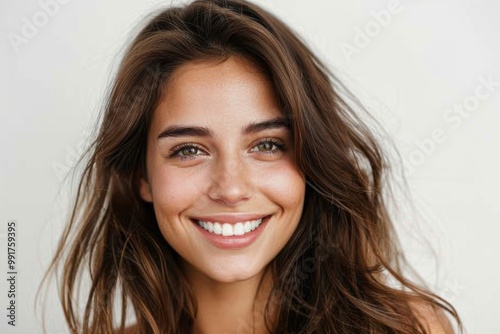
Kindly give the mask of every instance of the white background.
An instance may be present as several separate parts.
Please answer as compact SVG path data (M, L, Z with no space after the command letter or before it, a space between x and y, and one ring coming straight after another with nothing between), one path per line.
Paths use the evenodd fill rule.
M396 222L403 235L404 247L412 263L437 291L454 303L461 315L469 333L499 333L500 270L498 266L500 251L499 159L500 95L500 2L493 0L401 0L398 11L380 31L372 30L369 45L358 48L358 53L348 57L341 50L342 45L354 46L359 31L376 28L374 13L389 9L389 0L320 1L258 0L266 7L289 23L354 90L382 122L400 149L403 160L409 162L408 184L413 197L414 213L403 211L402 218ZM59 10L28 39L16 48L9 40L9 33L22 36L23 19L32 22L44 10L38 1L1 0L0 9L0 332L5 333L43 333L34 311L34 299L37 287L61 230L68 204L68 182L62 183L62 172L72 166L93 125L123 48L149 12L170 2L135 0L119 1L73 0L59 6ZM9 219L17 221L17 265L18 269L17 328L6 326L7 289L6 280L6 230ZM444 118L456 104L473 103L476 87L481 84L480 77L497 82L496 87L465 117L451 121ZM50 295L46 308L49 333L66 333L56 295ZM440 132L439 141L429 142L436 131ZM436 251L437 261L433 260L429 245Z

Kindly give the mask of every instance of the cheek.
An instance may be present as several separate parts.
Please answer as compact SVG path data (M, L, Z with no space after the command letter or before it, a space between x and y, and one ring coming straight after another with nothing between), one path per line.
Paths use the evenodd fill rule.
M264 177L261 176L262 187L264 188L270 197L272 197L275 202L284 208L302 210L303 200L304 202L305 186L305 180L292 163L288 161L283 161L283 163L274 165L272 169L267 172Z
M194 203L201 193L200 183L204 177L202 173L196 173L189 169L185 169L169 166L161 168L157 168L155 173L151 177L153 199L153 203L159 215L177 215Z

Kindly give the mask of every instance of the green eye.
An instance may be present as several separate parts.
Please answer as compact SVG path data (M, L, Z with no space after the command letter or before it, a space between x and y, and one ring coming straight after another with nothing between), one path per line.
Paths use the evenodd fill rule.
M261 143L256 146L258 151L272 151L274 146L276 146L273 143L269 142L264 142L262 143Z
M185 144L175 147L171 150L171 154L169 156L170 158L174 158L187 159L196 157L202 155L206 155L205 151L199 147L193 144Z
M274 139L267 139L262 141L256 145L251 149L251 152L265 153L270 154L276 153L280 151L284 151L285 147L286 146L282 143Z
M186 147L179 150L178 155L185 156L193 156L197 155L200 150L198 148L194 147Z

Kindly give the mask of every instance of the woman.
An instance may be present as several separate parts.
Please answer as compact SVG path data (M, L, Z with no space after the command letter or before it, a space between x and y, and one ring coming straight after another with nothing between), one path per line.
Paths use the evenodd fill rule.
M284 23L264 10L243 0L197 0L183 7L167 9L153 18L135 39L125 55L112 90L80 184L74 210L52 266L63 261L62 301L68 325L77 333L452 333L446 312L461 326L457 313L448 302L404 278L400 270L399 252L384 198L387 164L376 140L339 93L347 94L339 82ZM90 266L91 286L83 315L78 312L74 298L78 277L87 262ZM133 326L126 328L127 307L132 308L137 318Z

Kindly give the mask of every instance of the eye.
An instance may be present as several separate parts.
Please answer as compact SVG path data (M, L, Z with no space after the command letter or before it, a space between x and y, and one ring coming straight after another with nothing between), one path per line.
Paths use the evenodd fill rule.
M271 139L266 139L259 142L249 151L254 152L268 154L272 154L280 152L285 150L285 144L280 141L276 140L277 139L269 138Z
M174 158L187 159L202 155L207 155L207 153L200 147L194 144L183 144L175 147L171 149L169 157Z

